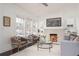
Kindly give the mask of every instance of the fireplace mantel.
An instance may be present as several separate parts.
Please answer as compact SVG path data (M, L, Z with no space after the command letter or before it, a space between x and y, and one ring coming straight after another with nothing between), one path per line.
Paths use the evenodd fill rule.
M62 40L64 37L64 29L62 28L56 28L50 29L46 28L48 29L44 29L44 31L46 35L53 34L57 34L58 38L58 41Z
M44 29L46 30L47 29L65 29L62 27L45 27Z

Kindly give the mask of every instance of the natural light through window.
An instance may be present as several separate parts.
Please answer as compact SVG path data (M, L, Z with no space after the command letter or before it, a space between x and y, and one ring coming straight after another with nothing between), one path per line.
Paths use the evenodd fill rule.
M25 22L23 18L17 17L16 18L16 35L19 36L25 36Z

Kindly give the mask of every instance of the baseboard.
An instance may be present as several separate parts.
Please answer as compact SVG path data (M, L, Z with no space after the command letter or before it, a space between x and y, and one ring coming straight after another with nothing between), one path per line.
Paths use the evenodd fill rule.
M17 52L18 52L18 48L13 48L15 49L12 49L2 53L0 53L0 56L9 56ZM26 46L23 47L19 49L20 51L26 48Z
M15 49L12 49L8 51L1 53L0 52L0 56L9 56L13 54L18 52L18 48L13 48ZM28 44L28 45L21 48L20 47L20 52L22 50L35 44L36 43L30 43L32 44Z
M0 53L0 56L7 56L11 55L12 50L7 51L2 53Z

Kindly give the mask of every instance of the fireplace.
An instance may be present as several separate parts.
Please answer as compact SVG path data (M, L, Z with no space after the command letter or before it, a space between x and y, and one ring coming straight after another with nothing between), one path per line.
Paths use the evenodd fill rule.
M53 42L57 42L57 34L50 34L50 40Z

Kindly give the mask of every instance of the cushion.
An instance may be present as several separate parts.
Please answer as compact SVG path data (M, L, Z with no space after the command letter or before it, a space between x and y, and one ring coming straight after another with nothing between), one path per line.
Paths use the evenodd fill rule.
M72 41L78 36L76 35L70 34L72 35L69 36L71 41Z
M26 41L22 41L19 43L24 44L26 43Z
M77 42L79 41L79 36L78 36L73 40Z

